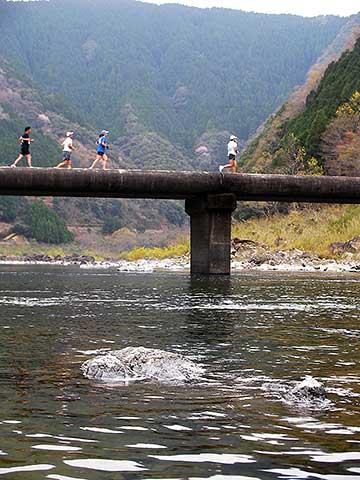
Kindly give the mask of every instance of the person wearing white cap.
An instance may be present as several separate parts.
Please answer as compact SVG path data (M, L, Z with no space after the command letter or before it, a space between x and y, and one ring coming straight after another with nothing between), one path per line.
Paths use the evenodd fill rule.
M110 132L106 130L103 130L99 136L99 137L96 143L97 145L97 154L96 158L90 168L90 169L94 169L96 166L98 162L102 162L103 166L103 170L107 170L108 168L107 167L108 157L106 154L106 150L109 149L108 140L107 136Z
M72 152L74 149L73 142L73 138L74 132L68 132L66 133L66 137L64 141L62 142L63 150L63 161L55 167L58 168L66 168L71 169L72 167L72 163L71 156Z
M237 164L236 157L238 153L238 140L236 136L232 135L231 134L230 140L228 144L228 157L229 163L225 165L220 165L219 168L220 173L223 173L224 169L228 168L231 169L232 173L236 173L237 169Z

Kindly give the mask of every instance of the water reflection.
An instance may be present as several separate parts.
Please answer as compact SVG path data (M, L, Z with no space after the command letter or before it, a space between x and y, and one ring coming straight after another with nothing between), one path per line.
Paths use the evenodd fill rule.
M189 284L186 321L187 325L184 333L188 340L195 344L202 343L207 347L229 341L234 332L235 323L228 315L221 316L212 314L211 311L199 308L203 302L210 302L215 306L223 302L231 296L232 286L232 282L230 278L225 276L221 276L214 278L207 278L203 276L192 276L189 281Z

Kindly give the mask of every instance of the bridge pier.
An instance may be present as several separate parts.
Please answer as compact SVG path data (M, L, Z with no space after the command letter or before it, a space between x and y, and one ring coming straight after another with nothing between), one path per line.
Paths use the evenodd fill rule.
M216 275L230 275L231 265L231 218L237 203L236 196L232 194L220 194L216 195L210 195L188 199L185 206L186 212L190 217L191 229L191 274Z

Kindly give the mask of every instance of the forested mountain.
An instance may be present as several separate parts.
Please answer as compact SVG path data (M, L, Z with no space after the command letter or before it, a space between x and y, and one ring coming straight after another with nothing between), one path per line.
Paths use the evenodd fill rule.
M75 130L77 149L74 158L76 165L87 167L93 157L94 143L100 128L111 129L111 161L113 166L133 168L191 169L216 170L226 153L225 147L229 133L237 133L244 143L273 111L283 103L296 86L303 82L310 67L343 30L349 19L330 16L310 19L287 15L267 15L220 9L199 9L173 5L158 6L131 0L58 0L27 2L0 0L0 139L1 151L0 164L10 164L17 152L17 139L25 124L31 123L34 130L33 160L36 165L55 165L61 153L59 142L66 130ZM57 212L69 222L98 222L117 217L116 224L145 229L161 227L163 223L181 224L185 218L181 208L176 204L161 202L94 201L78 200L67 201L56 200L53 205ZM15 203L10 211L20 216L24 206L22 202ZM0 222L9 203L0 202Z
M35 2L8 2L1 0L0 28L2 35L0 54L50 94L58 96L76 112L76 118L101 128L105 125L112 130L113 139L127 134L125 108L131 106L140 123L146 131L156 132L192 155L195 142L207 131L235 131L244 141L272 111L285 100L295 85L302 83L309 68L336 35L346 20L338 17L322 17L310 19L286 15L265 15L218 9L207 10L171 5L159 6L127 0L55 0Z
M353 32L344 44L348 49L337 60L330 63L322 76L309 77L307 84L284 105L277 114L270 118L263 130L250 144L243 156L243 169L247 171L300 173L313 170L318 173L323 172L332 175L360 175L360 162L359 158L360 142L360 16L356 16L357 24L353 24ZM303 105L298 99L307 91Z

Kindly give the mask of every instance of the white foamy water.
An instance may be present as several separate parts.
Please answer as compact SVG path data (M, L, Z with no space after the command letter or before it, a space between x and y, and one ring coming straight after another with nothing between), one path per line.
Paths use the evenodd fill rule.
M254 463L255 461L252 456L246 455L217 454L204 453L195 455L190 454L167 456L150 456L153 458L164 461L204 463L211 462L209 463L214 463L232 465L238 463Z
M28 298L4 297L0 299L0 304L7 305L12 305L22 307L40 307L44 308L52 306L58 306L64 303L64 302L57 298Z
M130 426L126 425L128 426L121 426L119 427L123 430L142 431L147 431L148 429L148 428L137 426Z
M285 479L293 480L310 479L333 480L359 480L360 478L359 476L348 475L326 474L320 474L313 472L308 472L298 468L290 468L288 469L275 469L265 470L268 472L280 475L280 478Z
M81 430L99 433L112 434L120 434L124 433L122 431L105 428L95 427L81 427L80 426Z
M52 469L56 467L54 465L40 464L36 464L38 465L33 465L23 466L4 468L0 468L0 475L17 474L15 473L25 472L44 471Z
M86 480L85 478L73 477L66 476L60 475L51 475L53 474L49 475L46 478L53 480Z
M140 464L132 461L121 461L102 459L81 459L77 460L64 460L64 464L74 467L82 468L101 471L108 472L132 472L143 471L148 470Z
M360 452L347 452L343 453L328 453L321 455L315 455L311 457L311 460L315 462L328 463L339 463L352 460L360 460Z
M38 450L58 451L65 451L69 452L80 451L83 449L79 447L75 447L67 445L53 445L41 444L39 445L35 445L30 448L32 448Z
M193 430L191 428L180 425L164 425L164 427L170 430L177 431L189 431Z
M251 477L239 475L216 475L210 477L204 478L194 477L190 477L189 480L262 480L258 477Z
M98 441L96 440L86 439L82 438L74 437L57 436L46 434L27 434L26 437L33 438L51 438L56 439L62 441L78 442L83 443L98 443Z
M167 447L162 445L153 444L149 444L137 443L139 444L131 445L125 445L129 448L150 449L167 449Z

